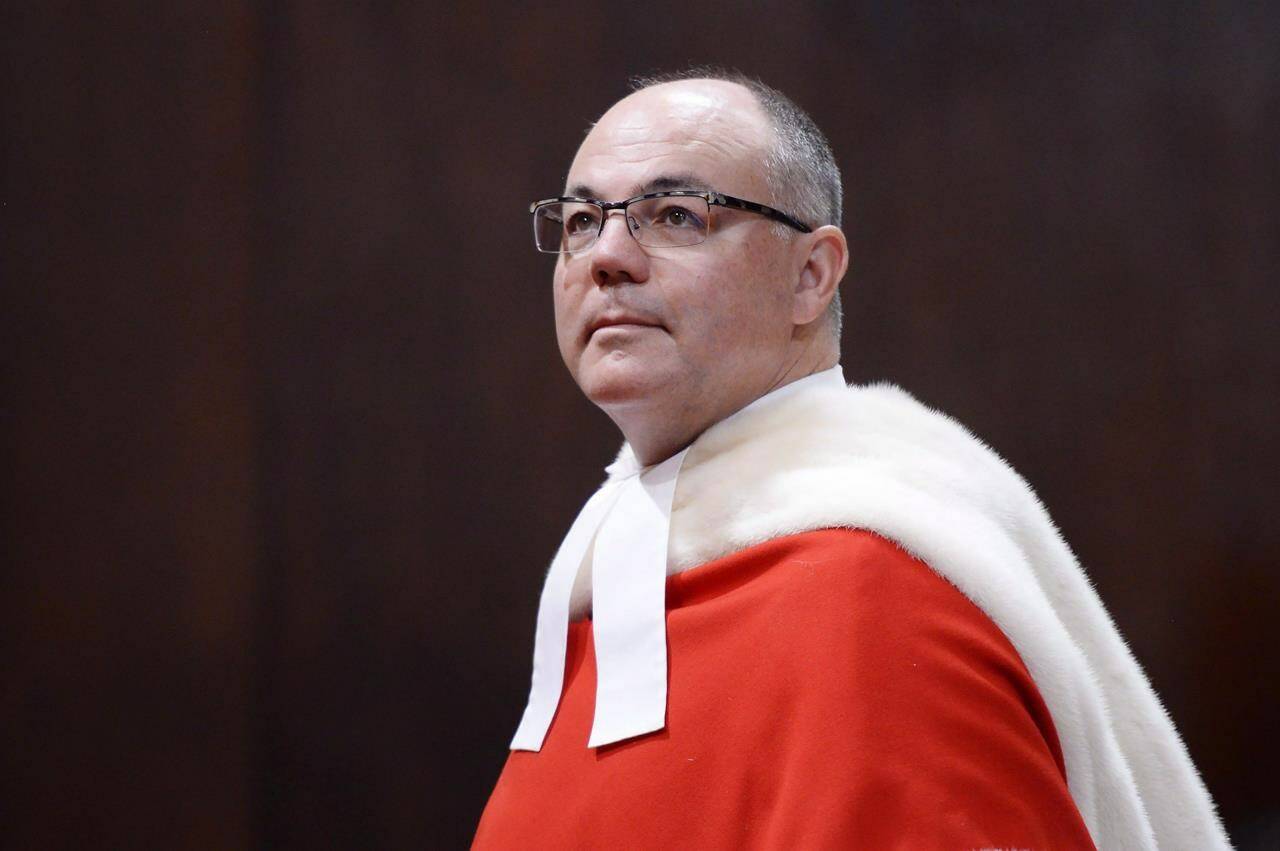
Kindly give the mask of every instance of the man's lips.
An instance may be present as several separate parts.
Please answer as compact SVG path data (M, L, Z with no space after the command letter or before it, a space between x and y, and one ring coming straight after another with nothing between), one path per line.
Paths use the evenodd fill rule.
M599 330L614 327L642 327L665 328L660 322L652 319L631 314L607 314L594 319L587 327L587 340Z

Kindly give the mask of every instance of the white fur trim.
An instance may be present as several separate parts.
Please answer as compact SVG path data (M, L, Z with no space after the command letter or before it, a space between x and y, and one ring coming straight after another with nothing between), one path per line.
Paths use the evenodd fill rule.
M1231 847L1212 802L1169 718L1076 560L1031 488L1006 462L954 420L923 405L894 385L845 388L816 387L771 404L764 404L715 425L696 440L686 456L673 503L668 573L674 573L780 536L827 527L864 528L891 539L953 583L998 625L1021 655L1051 713L1062 746L1069 789L1099 849L1211 849Z

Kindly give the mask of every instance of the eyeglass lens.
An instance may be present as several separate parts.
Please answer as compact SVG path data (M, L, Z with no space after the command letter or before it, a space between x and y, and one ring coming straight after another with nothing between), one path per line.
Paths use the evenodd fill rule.
M648 246L667 247L694 245L707 239L709 220L709 205L705 199L697 196L669 196L633 201L625 210L628 228L638 243ZM551 253L574 252L586 249L595 241L601 230L604 211L599 205L587 202L555 202L540 206L535 210L534 221L535 237L539 251Z

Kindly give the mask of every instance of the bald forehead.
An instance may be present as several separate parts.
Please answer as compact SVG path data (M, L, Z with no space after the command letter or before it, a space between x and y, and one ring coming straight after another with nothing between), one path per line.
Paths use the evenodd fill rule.
M679 141L684 137L698 137L709 132L717 134L732 130L736 137L759 144L767 143L768 129L766 119L753 94L740 84L719 80L689 80L656 85L634 93L619 101L603 115L589 136L599 133L621 143L641 141L650 136L656 141Z
M596 185L606 180L627 181L636 186L651 182L662 172L676 168L682 174L704 174L708 183L729 179L734 185L716 185L717 189L728 192L756 189L763 185L759 170L772 140L772 129L754 94L739 84L717 80L690 80L656 85L627 96L608 110L587 135L570 169L568 186Z

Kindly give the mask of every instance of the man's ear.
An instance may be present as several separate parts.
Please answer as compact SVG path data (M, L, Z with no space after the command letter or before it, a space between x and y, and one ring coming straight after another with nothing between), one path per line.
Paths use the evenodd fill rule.
M823 315L848 267L848 245L844 234L837 226L825 225L800 238L807 244L807 253L801 257L802 264L797 275L793 301L793 322L797 325L807 325Z

